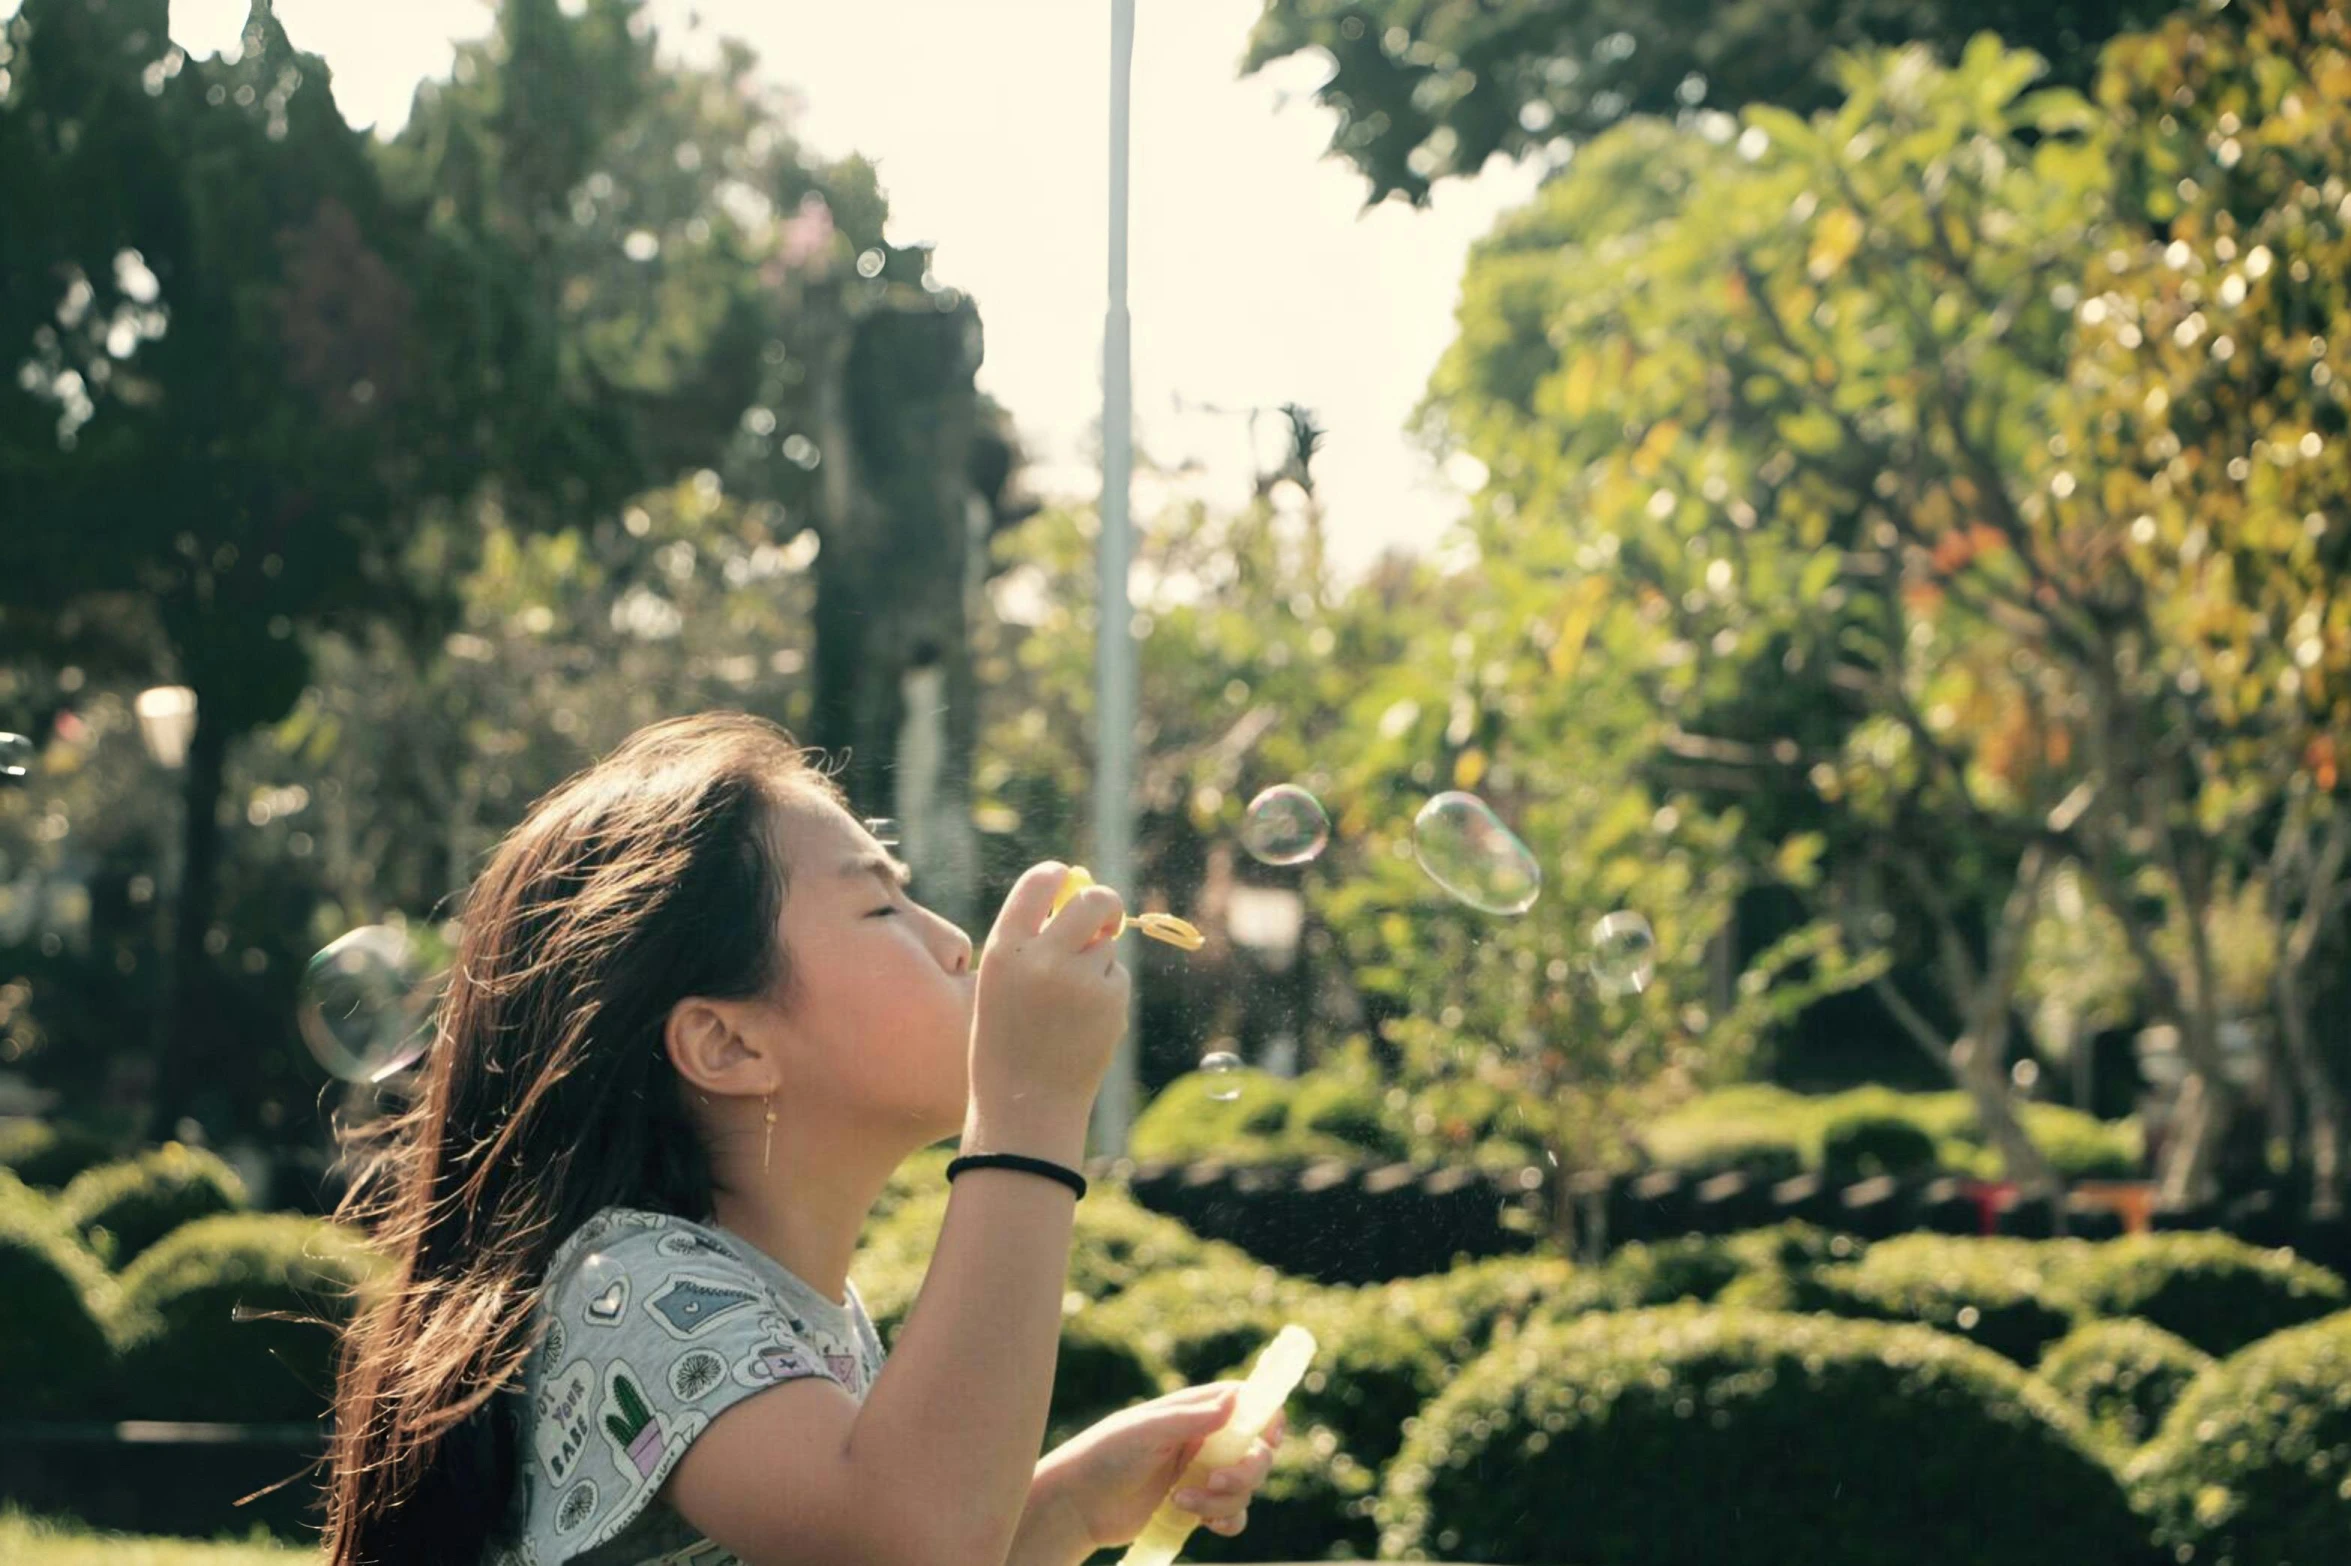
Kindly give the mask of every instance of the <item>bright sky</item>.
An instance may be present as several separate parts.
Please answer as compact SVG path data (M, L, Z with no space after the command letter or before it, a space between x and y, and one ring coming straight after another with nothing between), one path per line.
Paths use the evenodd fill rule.
M1461 493L1408 439L1403 428L1447 342L1466 246L1533 191L1535 171L1496 164L1475 183L1442 186L1433 210L1361 209L1363 183L1344 165L1323 159L1331 118L1310 99L1321 66L1307 59L1244 81L1235 72L1260 0L1140 0L1134 70L1130 296L1139 445L1165 465L1200 460L1212 500L1244 500L1251 468L1245 422L1177 408L1309 405L1331 435L1316 468L1337 563L1357 569L1392 544L1427 549L1461 511ZM977 298L988 333L982 385L1015 415L1036 459L1031 485L1051 494L1091 494L1106 286L1108 0L653 0L665 39L681 43L697 10L702 31L741 37L805 102L801 139L827 157L857 151L876 161L892 208L891 240L935 243L937 275ZM295 44L326 58L345 115L389 133L405 118L416 82L449 69L453 40L486 30L489 0L275 0ZM173 37L196 55L233 47L249 0L172 0ZM1262 424L1269 459L1279 421Z

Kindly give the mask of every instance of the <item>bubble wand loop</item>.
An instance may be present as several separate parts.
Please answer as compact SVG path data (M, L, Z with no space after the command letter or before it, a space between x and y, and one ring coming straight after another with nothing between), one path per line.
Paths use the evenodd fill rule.
M1232 1412L1225 1425L1208 1437L1176 1488L1204 1485L1210 1472L1242 1461L1309 1368L1317 1345L1307 1329L1293 1324L1284 1326L1262 1352L1236 1395ZM1171 1566L1201 1519L1164 1500L1121 1559L1118 1566Z
M1206 941L1204 935L1188 922L1173 915L1153 912L1125 918L1120 933L1130 929L1188 952L1200 950ZM1050 910L1056 914L1080 891L1095 883L1086 868L1072 866Z

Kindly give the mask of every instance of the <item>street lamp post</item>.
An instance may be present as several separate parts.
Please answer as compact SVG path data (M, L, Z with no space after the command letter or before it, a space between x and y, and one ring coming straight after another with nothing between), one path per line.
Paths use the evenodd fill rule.
M1099 881L1132 897L1132 748L1137 705L1137 679L1129 596L1132 403L1127 278L1129 139L1134 0L1113 0L1111 31L1108 293L1103 355L1103 484L1099 509L1095 817L1095 867ZM1124 1152L1135 1109L1138 1011L1130 1004L1128 1027L1097 1097L1092 1128L1096 1153L1113 1157Z
M155 898L155 932L157 975L151 1025L152 1095L165 1079L164 1063L172 1040L173 1009L177 999L176 929L185 828L185 803L175 777L186 764L198 717L196 692L184 686L161 686L142 691L133 702L143 745L151 760L175 778L169 791L175 806L165 814ZM155 1111L152 1102L146 1114L151 1135Z

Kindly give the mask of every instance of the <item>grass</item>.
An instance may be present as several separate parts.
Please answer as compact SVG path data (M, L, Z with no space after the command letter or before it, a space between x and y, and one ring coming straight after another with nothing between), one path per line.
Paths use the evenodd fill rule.
M314 1549L269 1541L259 1529L242 1542L225 1538L213 1542L104 1533L73 1524L28 1516L12 1507L0 1511L0 1560L15 1566L293 1566L318 1559Z

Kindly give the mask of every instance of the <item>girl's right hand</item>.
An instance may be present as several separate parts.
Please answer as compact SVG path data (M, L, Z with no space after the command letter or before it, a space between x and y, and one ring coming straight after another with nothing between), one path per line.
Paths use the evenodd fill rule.
M1128 1020L1130 973L1116 957L1115 941L1126 912L1116 891L1097 885L1081 891L1055 915L1051 908L1068 875L1068 865L1049 861L1032 866L1015 885L1000 911L980 959L971 1050L971 1109L975 1120L1077 1129L1081 1139L1084 1121Z

